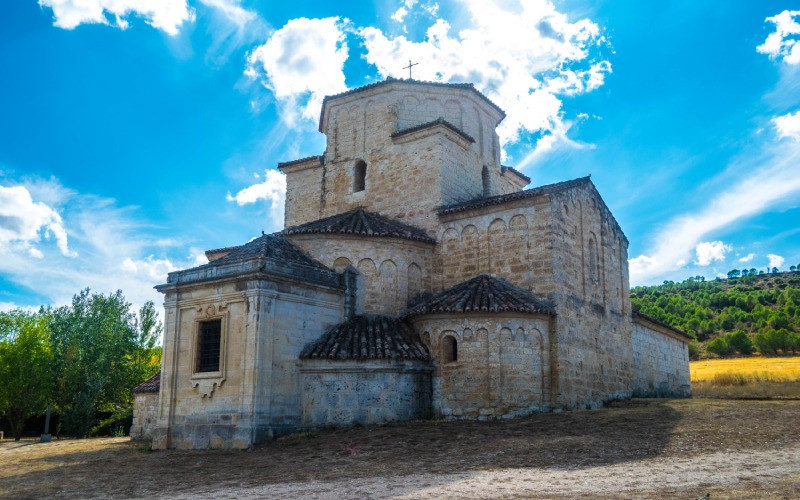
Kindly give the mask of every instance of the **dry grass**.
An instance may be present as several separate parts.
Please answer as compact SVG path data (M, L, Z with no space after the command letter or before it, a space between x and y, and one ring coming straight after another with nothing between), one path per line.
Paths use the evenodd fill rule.
M696 397L733 398L800 398L800 357L778 357L772 358L756 356L758 357L711 360L692 362L690 366L693 392Z

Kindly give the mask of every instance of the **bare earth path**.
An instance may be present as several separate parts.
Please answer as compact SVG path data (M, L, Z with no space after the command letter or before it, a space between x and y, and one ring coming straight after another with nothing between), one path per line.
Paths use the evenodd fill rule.
M147 451L143 445L120 438L57 441L49 444L3 442L0 446L0 497L23 498L50 496L73 498L99 497L232 498L429 498L545 497L694 498L710 493L711 498L800 498L800 401L662 400L632 400L599 410L540 415L500 422L415 422L377 427L325 431L285 437L247 452L219 451Z

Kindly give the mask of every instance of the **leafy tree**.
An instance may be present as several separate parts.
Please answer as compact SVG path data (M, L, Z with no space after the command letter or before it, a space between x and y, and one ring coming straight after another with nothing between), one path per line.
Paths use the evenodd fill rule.
M776 267L772 267L771 273L773 273L774 274L779 272L778 268Z
M742 330L738 330L730 334L726 335L725 339L730 349L738 352L744 355L748 355L753 353L754 345L749 335Z
M46 327L46 319L40 315L16 310L9 313L0 313L0 413L6 414L10 422L14 440L20 440L25 420L30 416L41 414L50 400L51 392L51 369L53 357Z
M132 403L132 389L157 370L160 359L160 350L155 345L161 330L152 303L145 304L138 318L133 314L121 291L109 295L93 294L87 289L74 296L71 305L51 311L50 333L55 354L54 373L56 385L54 398L61 415L59 422L66 434L80 437L89 435L96 422L98 412L113 413L124 412Z
M737 269L733 269L727 273L728 278L731 279L735 278L740 276L741 272L741 271Z
M797 268L797 266L791 265L793 266L789 266L791 267L789 268L791 272L794 272Z
M728 343L724 337L717 337L709 342L706 347L707 351L718 355L719 356L725 356L731 353L731 349Z

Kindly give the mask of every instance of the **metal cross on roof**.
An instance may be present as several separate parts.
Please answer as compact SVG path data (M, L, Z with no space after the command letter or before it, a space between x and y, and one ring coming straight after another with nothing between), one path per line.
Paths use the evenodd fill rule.
M409 61L409 65L405 67L402 68L404 69L408 69L409 71L409 79L412 79L411 72L411 68L414 66L420 64L418 63L413 63L413 65L410 58Z

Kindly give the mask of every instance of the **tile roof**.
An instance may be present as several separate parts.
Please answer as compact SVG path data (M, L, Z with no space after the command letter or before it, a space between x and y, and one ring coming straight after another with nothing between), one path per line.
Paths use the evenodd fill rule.
M328 101L347 96L360 92L394 83L401 83L426 86L457 88L469 90L474 92L496 110L501 114L501 122L506 116L505 111L474 87L473 83L454 83L425 81L410 79L399 79L387 76L386 80L369 84L351 89L347 91L337 94L325 96L322 105L319 122L319 131L322 132L322 127L324 119L325 105Z
M218 266L258 258L265 258L283 262L297 264L329 271L327 267L317 261L312 259L278 233L273 234L264 234L241 246L234 247L232 251L222 258L212 261L204 266Z
M316 160L322 165L324 160L322 155L316 155L289 161L283 162L279 162L277 166L278 169L281 169L285 167L306 162L312 160Z
M430 243L436 243L435 239L431 237L422 229L393 220L379 214L366 211L362 209L352 211L284 229L283 234L287 235L310 234L349 234L374 237L391 237L425 242Z
M411 133L438 125L442 125L450 129L466 140L473 143L475 142L474 138L467 134L451 123L439 117L438 119L402 130L391 134L392 138L400 137Z
M506 171L510 171L515 174L529 183L531 182L531 178L525 175L511 166L501 166L501 173L505 173Z
M506 312L537 313L555 315L555 310L551 304L535 297L530 293L511 284L506 281L486 274L482 274L431 297L411 307L404 313L404 317L418 316L429 314L481 312L495 313Z
M430 353L414 332L412 328L398 318L383 316L364 315L355 317L348 321L331 328L317 341L305 347L300 356L301 359L366 360L392 359L397 360L430 360Z
M156 393L160 392L160 379L161 373L160 371L146 380L133 389L133 393L137 394L140 393Z
M590 181L590 176L579 178L520 191L507 194L489 197L483 197L460 203L448 206L442 207L438 210L439 215L445 215L493 205L497 205L513 201L535 197L545 194L554 193L574 187Z
M634 311L633 316L633 320L641 319L645 320L660 326L669 330L681 336L691 340L695 339L683 331L672 326L662 321L656 319L648 315L642 313L638 311Z

